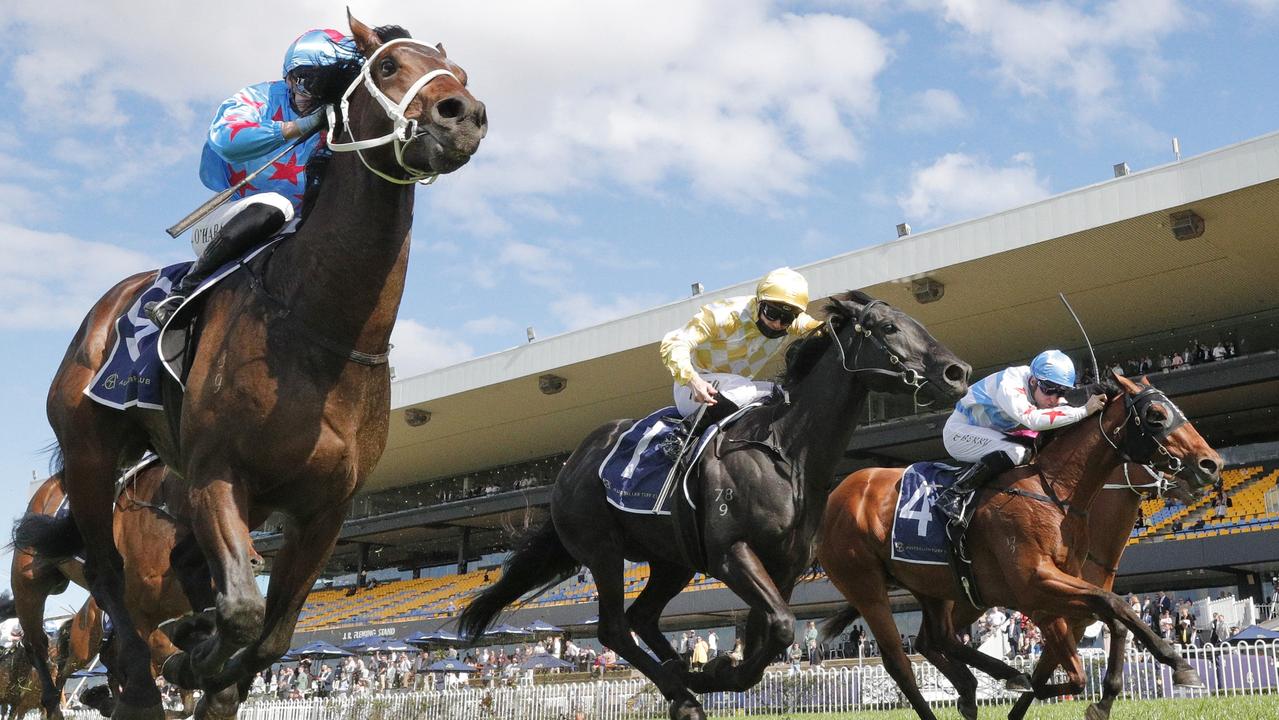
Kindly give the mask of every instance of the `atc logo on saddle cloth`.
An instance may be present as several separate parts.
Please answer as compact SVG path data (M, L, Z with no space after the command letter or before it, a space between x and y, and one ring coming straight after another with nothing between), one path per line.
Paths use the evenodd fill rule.
M174 328L180 326L185 330L185 323L171 321L164 330L156 326L143 310L147 303L164 299L191 267L191 261L168 266L159 270L153 283L137 296L127 310L115 323L116 342L102 367L82 392L98 403L120 410L135 406L150 409L162 410L161 373L167 371L180 386L184 383L181 370L160 356L159 349L163 336L176 334ZM228 263L207 278L186 300L173 316L178 319L190 314L198 296L279 240L278 236L254 248L241 259Z
M951 565L949 545L945 530L947 519L933 508L937 495L955 481L960 468L939 463L924 462L911 465L903 472L892 531L891 559L909 563L943 565Z

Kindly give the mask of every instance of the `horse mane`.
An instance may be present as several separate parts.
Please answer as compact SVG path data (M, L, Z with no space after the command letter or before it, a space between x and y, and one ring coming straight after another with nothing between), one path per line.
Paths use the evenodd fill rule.
M783 386L793 385L807 376L830 345L832 339L824 325L805 334L787 349L785 367L778 377L778 383ZM838 328L845 322L853 320L853 314L843 303L848 302L864 305L874 300L869 295L858 290L850 290L844 293L831 296L830 301L822 307L830 324Z
M332 65L317 68L318 79L316 85L315 96L320 107L339 103L346 89L359 77L365 58L357 56L347 58L340 52L338 56L344 58ZM331 158L331 152L326 149L317 149L311 156L305 167L306 185L299 213L298 229L302 226L314 204L321 181ZM411 38L409 31L398 25L384 25L372 30L382 42Z

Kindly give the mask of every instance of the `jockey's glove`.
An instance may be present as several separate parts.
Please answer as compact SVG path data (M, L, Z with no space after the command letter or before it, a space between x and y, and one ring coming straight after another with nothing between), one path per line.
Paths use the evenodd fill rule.
M294 123L300 137L305 137L322 125L325 119L325 114L322 109L297 119Z

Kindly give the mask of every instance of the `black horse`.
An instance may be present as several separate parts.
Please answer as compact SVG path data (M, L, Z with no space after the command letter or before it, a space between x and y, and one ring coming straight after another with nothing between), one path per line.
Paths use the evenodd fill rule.
M525 537L506 562L501 580L475 598L461 615L460 628L474 642L503 609L532 590L549 587L575 574L582 565L589 567L599 588L599 639L651 679L670 702L670 716L676 720L706 717L693 692L747 689L758 682L770 661L793 641L795 619L787 604L796 581L813 563L815 537L838 461L846 449L868 390L924 395L937 399L955 398L966 392L970 368L907 314L855 290L832 298L825 308L825 326L792 345L780 383L787 390L729 427L698 461L702 480L695 497L702 544L682 553L672 516L629 514L612 507L596 471L618 438L634 421L611 421L588 436L560 471L551 499L551 520ZM688 584L697 570L720 579L751 607L746 628L746 658L735 668L723 655L698 672L687 672L657 624L664 606ZM624 611L624 560L649 561L651 574L641 595ZM657 655L656 660L632 641L632 628ZM686 560L685 555L704 558L704 562Z

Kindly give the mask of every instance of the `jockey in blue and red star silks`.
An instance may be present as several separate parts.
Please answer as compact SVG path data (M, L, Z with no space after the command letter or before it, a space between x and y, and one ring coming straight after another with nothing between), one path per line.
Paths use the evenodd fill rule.
M316 97L332 79L336 66L361 62L353 41L338 30L320 29L307 31L294 40L284 55L282 79L249 85L222 102L213 118L203 150L199 172L203 184L218 192L233 186L270 161L272 165L239 191L239 198L222 205L191 228L191 243L198 260L165 300L149 305L146 313L162 327L184 299L215 269L238 258L258 241L267 239L296 218L307 189L305 165L322 146L322 109ZM275 162L271 158L292 142L298 142L293 152Z
M1092 395L1084 406L1071 406L1063 396L1075 386L1076 374L1073 362L1062 351L1049 349L1036 356L1028 366L1009 367L972 384L944 426L942 436L945 449L954 459L974 463L937 497L935 507L950 518L955 525L966 525L971 515L968 497L975 490L1004 471L1027 461L1031 450L1008 435L1019 430L1041 431L1060 428L1080 421L1101 409L1106 401L1105 395Z

